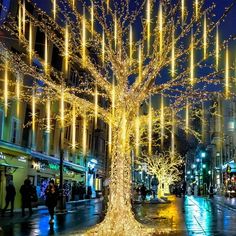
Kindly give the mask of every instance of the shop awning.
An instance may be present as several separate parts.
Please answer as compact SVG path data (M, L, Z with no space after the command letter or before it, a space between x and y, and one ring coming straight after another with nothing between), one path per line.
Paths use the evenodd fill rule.
M21 169L24 167L19 166L6 163L1 163L0 161L0 166L12 168L21 168Z
M54 157L50 156L40 153L33 151L31 151L31 156L34 158L36 158L40 160L45 160L49 162L50 163L57 164L61 163L60 162L59 158ZM66 167L72 170L77 172L84 173L86 170L86 168L80 165L75 164L67 161L64 161L63 163L65 167Z

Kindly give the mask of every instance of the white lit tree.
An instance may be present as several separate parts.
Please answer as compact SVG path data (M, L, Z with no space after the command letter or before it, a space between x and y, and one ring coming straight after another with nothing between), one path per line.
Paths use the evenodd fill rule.
M137 161L137 164L141 164L145 163L147 167L147 173L151 175L156 175L159 181L158 192L158 196L161 197L166 193L168 194L170 185L174 184L179 181L181 180L181 176L182 172L181 171L184 160L183 159L177 152L172 153L170 150L169 152L165 152L156 154L151 156L143 154Z
M218 20L214 18L215 3L206 8L204 0L194 0L190 6L185 0L174 1L168 0L127 1L99 0L90 1L74 0L50 0L51 12L46 12L33 3L34 15L27 11L26 5L33 2L29 0L21 0L17 14L10 14L2 27L12 37L19 40L20 46L23 51L19 53L12 52L1 42L1 59L3 63L1 67L5 72L3 82L4 86L1 94L6 115L10 99L15 100L17 104L24 99L32 103L32 129L34 129L36 120L35 109L36 104L45 104L47 108L46 127L50 133L52 118L61 121L61 129L69 125L73 126L72 150L77 151L78 144L75 139L75 122L78 115L83 116L83 136L86 137L87 117L94 117L95 127L98 119L105 121L109 126L109 135L108 148L111 162L109 203L107 213L103 222L86 233L90 235L144 235L152 232L135 220L131 207L131 161L130 152L133 148L137 156L139 155L141 132L142 127L146 126L148 153L151 157L153 149L152 129L157 121L160 125L159 131L162 142L165 136L165 126L167 121L171 127L172 137L174 137L177 113L184 107L186 115L185 127L187 135L190 131L189 117L190 111L190 105L204 101L211 95L219 92L218 88L210 85L225 84L225 97L229 98L231 94L229 79L228 41L220 43L218 33L218 27L225 18L228 12L234 8L235 0ZM57 72L50 64L48 47L52 44L59 49L61 55L64 59L63 72ZM33 31L38 27L45 35L45 50L43 59L39 57L33 47ZM78 67L82 68L84 72L77 87L72 87L68 82L71 67ZM36 101L38 90L35 82L31 87L22 83L28 76L44 83L44 89L40 93L41 99ZM168 100L168 105L161 105L154 115L152 107L155 95L161 96L163 100ZM50 104L59 100L60 112L57 117L50 116ZM219 54L226 49L225 66L223 70L219 65ZM145 119L140 107L146 100L149 105L148 113ZM43 70L39 70L32 64L37 59L43 66ZM8 78L8 72L21 75L15 78ZM16 87L16 93L9 90L9 82ZM103 98L106 102L107 106L101 106L98 98ZM86 155L86 140L83 138L83 154Z

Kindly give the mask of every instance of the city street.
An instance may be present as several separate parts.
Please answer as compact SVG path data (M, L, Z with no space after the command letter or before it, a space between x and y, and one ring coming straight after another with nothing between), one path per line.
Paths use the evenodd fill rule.
M136 217L139 221L146 225L160 229L167 229L171 231L170 235L217 235L221 236L225 235L230 236L236 235L236 210L215 199L211 200L201 197L193 197L177 198L170 196L171 204L138 204L134 206ZM31 235L68 235L74 232L80 232L89 227L101 221L102 219L101 213L102 205L101 201L93 201L78 205L75 204L68 206L68 212L65 214L57 214L55 221L54 227L50 229L48 222L49 220L48 214L46 209L37 210L31 218L21 218L20 213L16 213L14 217L10 219L10 216L1 217L1 226L3 230L0 234L2 236L20 235L24 236Z

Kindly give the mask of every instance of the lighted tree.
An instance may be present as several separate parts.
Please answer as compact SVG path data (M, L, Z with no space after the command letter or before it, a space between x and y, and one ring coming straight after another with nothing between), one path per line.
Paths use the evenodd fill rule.
M218 87L213 87L209 89L209 85L225 82L225 94L226 98L230 97L228 52L226 52L225 80L221 80L223 72L219 65L219 54L224 48L225 44L220 44L217 27L234 5L234 0L221 18L212 21L215 5L205 8L203 0L195 0L192 6L187 5L187 0L176 1L164 0L159 2L150 0L138 2L130 1L104 1L96 0L92 2L61 0L52 0L51 12L45 12L34 5L34 17L27 11L23 0L20 5L17 17L10 15L2 28L10 33L12 37L19 38L19 42L25 53L19 53L11 52L1 44L1 57L4 64L1 68L5 70L4 83L2 94L6 115L10 97L15 99L16 103L26 98L32 103L32 128L34 132L36 118L35 111L37 87L34 83L32 89L26 88L20 92L23 87L22 80L27 76L44 82L45 86L38 103L47 104L46 128L50 134L51 119L58 119L61 123L62 131L65 126L72 125L73 129L72 150L77 151L78 144L75 139L75 124L77 115L83 116L83 154L86 155L86 133L87 117L94 117L96 127L97 119L104 120L109 126L109 138L108 147L111 160L109 205L107 213L103 222L87 233L92 235L96 233L100 235L144 235L149 231L135 220L131 207L130 197L131 173L131 162L130 153L131 149L135 149L136 155L139 155L141 131L142 126L146 126L148 153L151 157L153 149L152 129L154 124L152 120L159 119L161 143L165 136L165 130L166 114L170 116L172 140L174 140L177 113L185 106L186 114L185 128L188 135L190 129L189 119L190 105L204 101L215 88L218 93ZM49 43L53 43L57 47L64 58L63 73L58 72L50 66L48 51ZM44 58L40 58L33 48L33 31L34 27L39 27L41 31L45 32L45 49ZM77 87L71 87L67 82L70 72L70 68L78 65L84 70L81 80ZM160 107L154 116L151 100L156 94L168 100L168 108ZM8 71L15 74L19 73L24 78L12 80L16 85L16 93L11 93L8 88L9 84ZM60 103L60 114L56 117L50 117L50 104L59 99ZM149 105L148 113L144 120L140 107L146 100ZM31 64L36 59L42 63L44 70L39 70ZM100 96L108 102L103 108L98 101ZM214 58L215 64L207 63L207 58ZM145 125L142 121L148 121ZM174 142L171 149L174 150Z
M146 155L145 154L137 160L137 164L141 164L145 163L147 167L147 173L151 175L156 175L159 181L158 191L158 195L163 197L165 193L169 193L169 186L181 180L181 167L183 164L183 157L182 157L176 152L172 153L170 150L169 152L165 152L157 154L152 156Z

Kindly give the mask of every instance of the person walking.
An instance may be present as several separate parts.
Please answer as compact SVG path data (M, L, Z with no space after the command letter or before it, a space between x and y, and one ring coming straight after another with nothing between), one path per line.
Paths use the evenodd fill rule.
M50 180L49 184L46 189L45 193L46 197L46 200L45 204L48 208L49 213L50 217L50 219L49 224L53 224L54 222L54 209L56 206L57 205L58 193L57 189L54 183L54 180Z
M12 180L10 180L8 185L6 187L6 191L5 206L2 212L2 216L4 216L5 212L7 209L9 205L10 202L11 206L11 216L13 216L14 204L14 203L16 192L14 185Z
M140 189L142 200L143 201L147 200L146 199L146 195L147 193L146 188L144 184L143 183Z
M20 191L22 198L22 215L24 218L25 214L25 208L28 208L29 210L29 215L30 217L33 213L32 208L32 195L34 191L33 186L32 188L31 181L28 179L27 179L23 182L25 183L21 186Z

